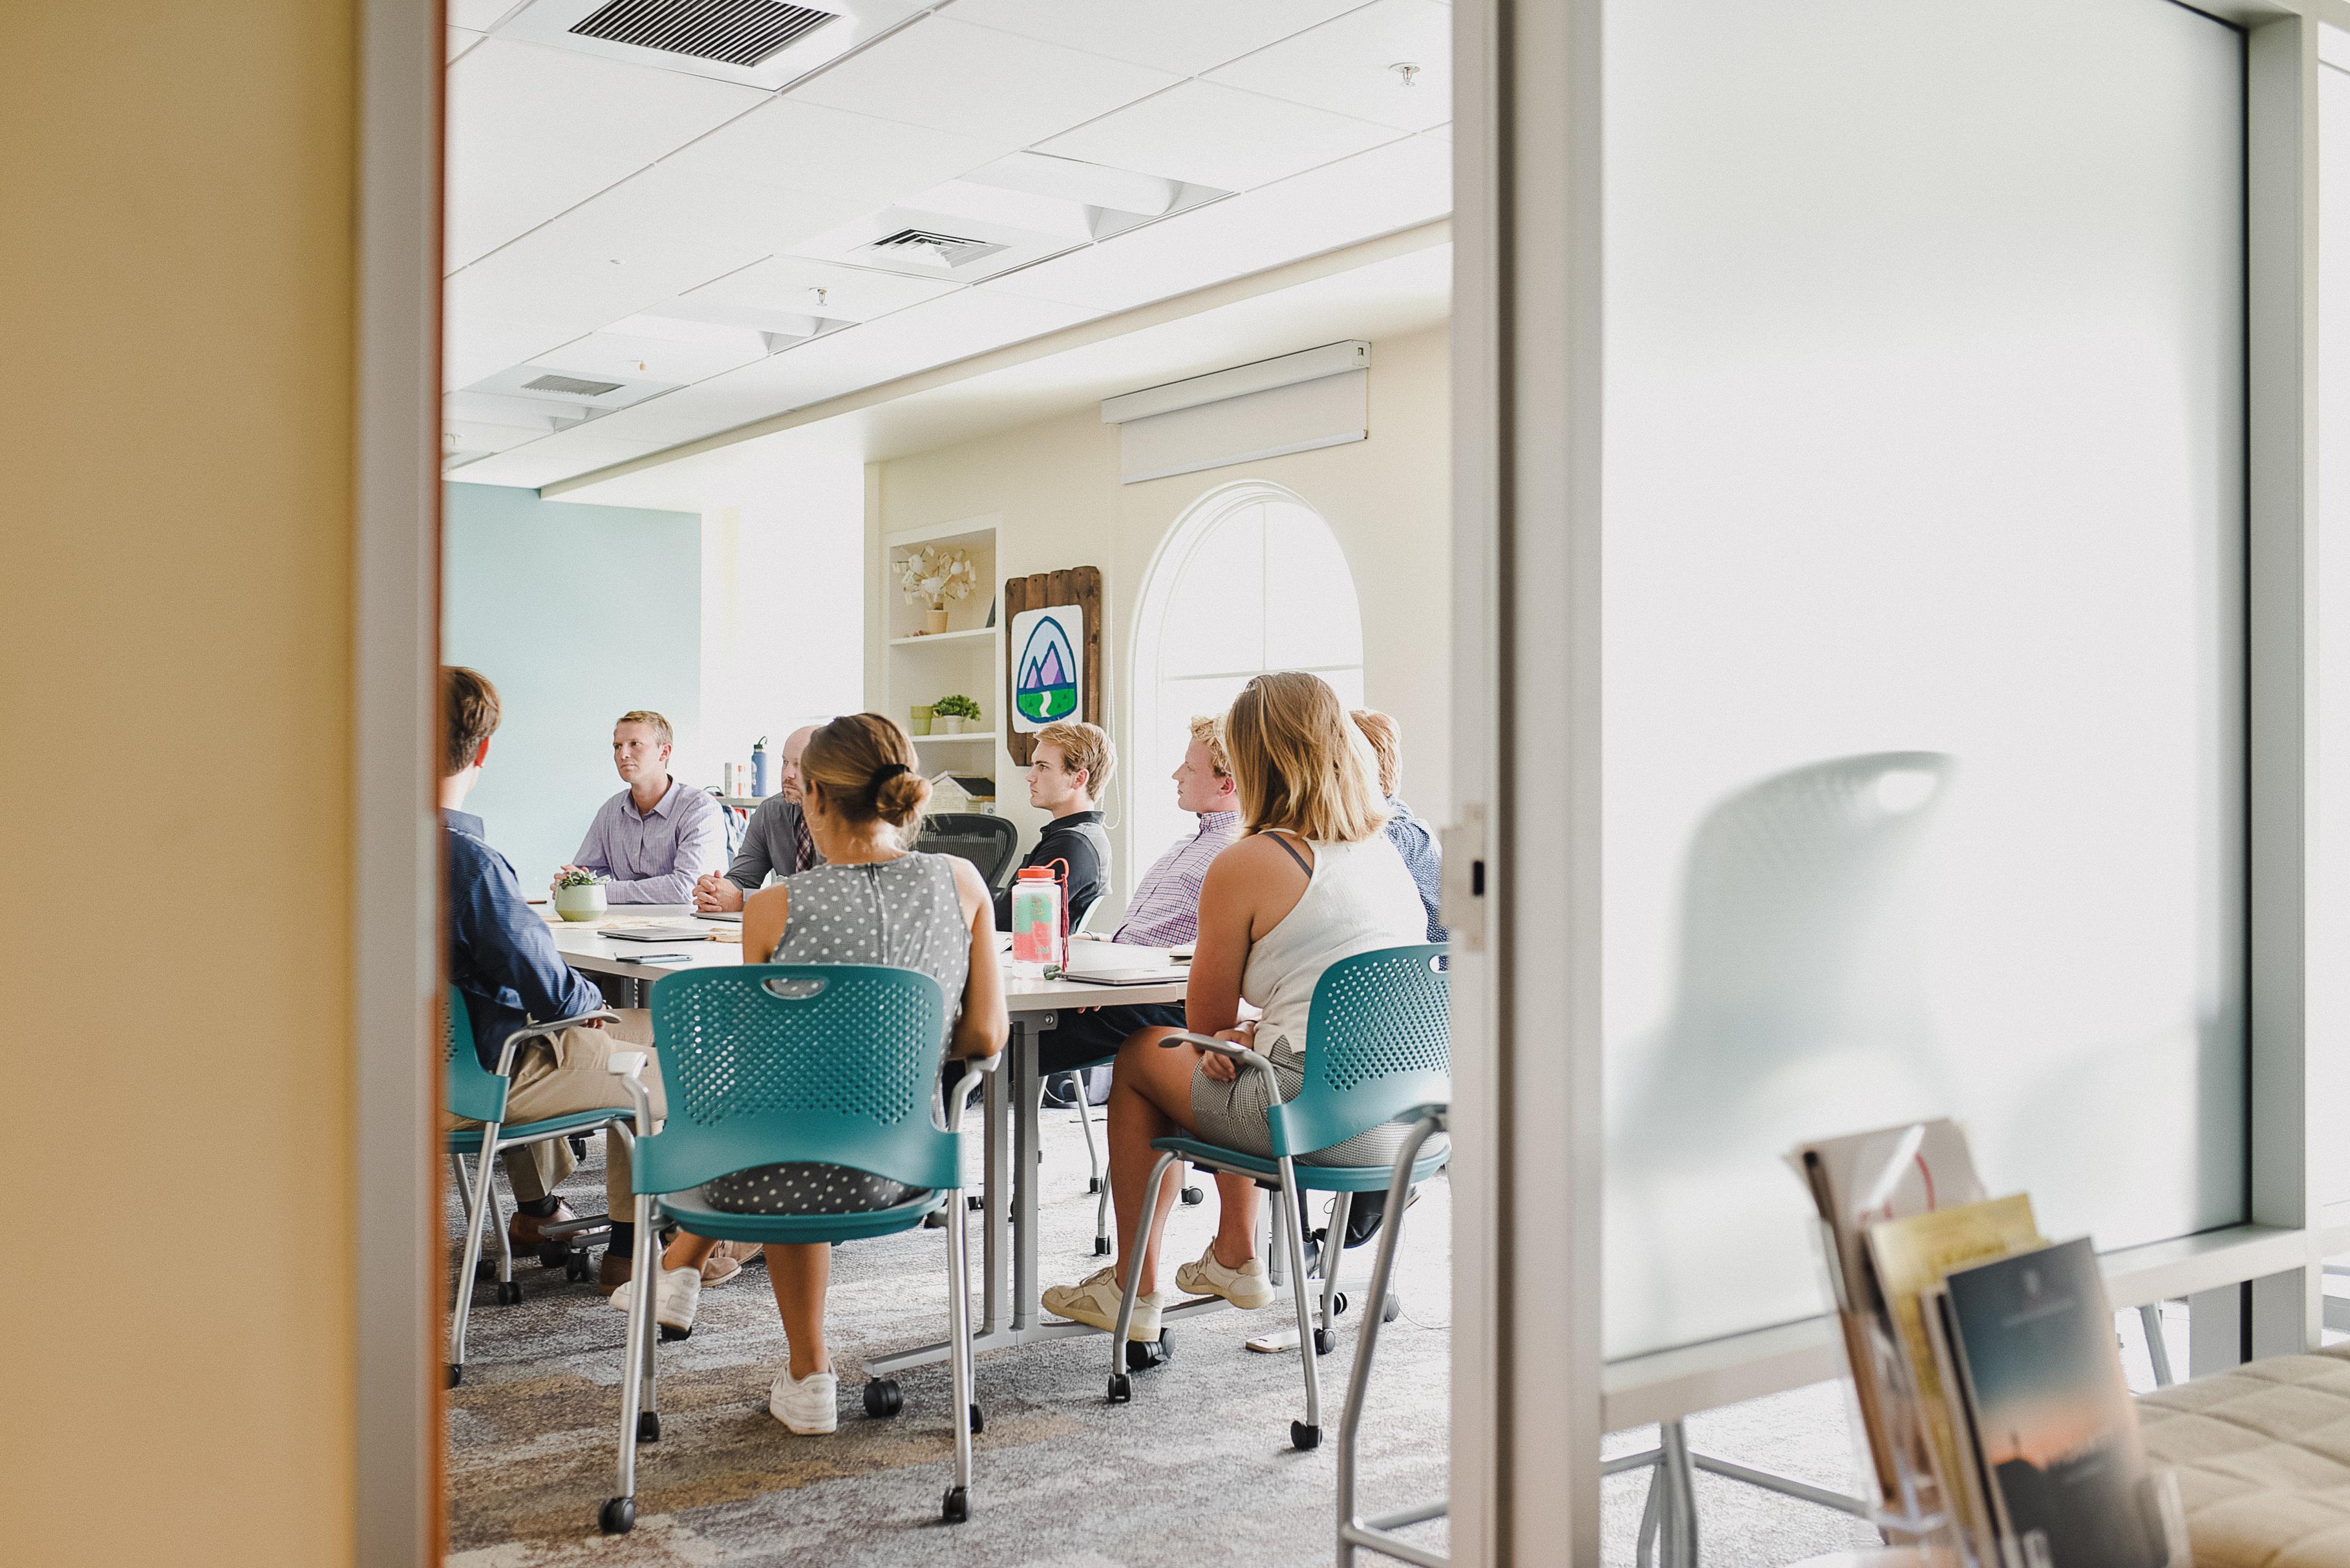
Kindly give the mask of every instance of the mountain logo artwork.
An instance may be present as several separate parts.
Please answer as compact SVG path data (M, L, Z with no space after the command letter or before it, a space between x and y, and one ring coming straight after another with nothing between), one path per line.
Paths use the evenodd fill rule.
M1018 659L1014 697L1020 714L1035 723L1047 722L1071 714L1078 705L1076 666L1072 646L1057 618L1043 615L1029 629Z

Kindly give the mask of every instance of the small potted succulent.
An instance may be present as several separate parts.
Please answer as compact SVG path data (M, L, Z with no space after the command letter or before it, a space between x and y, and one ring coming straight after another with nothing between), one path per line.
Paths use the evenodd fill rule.
M941 727L940 733L957 734L979 728L981 710L975 700L961 694L951 694L939 699L933 705L935 721Z
M584 921L599 918L607 912L606 879L590 872L574 867L565 870L557 881L555 900L556 910L565 920Z

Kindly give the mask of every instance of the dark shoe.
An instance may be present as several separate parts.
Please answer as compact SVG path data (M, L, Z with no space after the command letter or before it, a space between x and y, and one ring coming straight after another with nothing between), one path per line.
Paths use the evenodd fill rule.
M578 1216L559 1199L553 1214L541 1217L517 1212L513 1215L508 1225L508 1239L513 1251L517 1254L536 1254L549 1239L543 1234L545 1227L575 1220Z

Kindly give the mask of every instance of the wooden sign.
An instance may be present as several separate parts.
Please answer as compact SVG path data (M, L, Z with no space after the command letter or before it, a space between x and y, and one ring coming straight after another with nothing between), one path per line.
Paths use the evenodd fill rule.
M1023 650L1013 632L1025 629L1020 618L1026 611L1076 606L1083 627L1063 628L1066 638L1075 645L1076 678L1076 710L1069 716L1097 724L1102 724L1101 577L1097 567L1081 566L1004 580L1002 607L1008 639L1002 699L1007 748L1015 763L1024 767L1032 761L1035 744L1034 732L1023 732L1022 723L1039 726L1020 706ZM1036 692L1039 711L1051 704Z

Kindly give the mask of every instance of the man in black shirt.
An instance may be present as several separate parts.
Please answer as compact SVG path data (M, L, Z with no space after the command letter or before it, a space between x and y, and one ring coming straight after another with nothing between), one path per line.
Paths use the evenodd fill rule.
M1095 902L1109 891L1110 847L1096 802L1106 794L1117 763L1114 745L1103 729L1090 723L1063 719L1037 732L1032 763L1027 772L1030 804L1053 814L1035 846L1022 862L1022 867L1049 866L1065 874L1068 929L1075 931ZM1008 888L996 898L997 929L1011 930L1011 893Z

